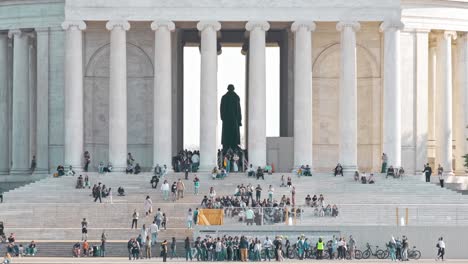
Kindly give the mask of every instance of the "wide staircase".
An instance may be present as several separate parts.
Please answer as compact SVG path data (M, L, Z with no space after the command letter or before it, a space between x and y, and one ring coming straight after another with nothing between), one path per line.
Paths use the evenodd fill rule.
M192 237L192 230L187 230L185 222L188 209L199 207L202 197L207 194L210 187L214 186L218 196L233 195L236 186L240 184L260 184L263 189L262 198L266 198L268 186L272 185L275 189L274 198L278 200L284 195L290 198L290 188L280 186L281 174L265 175L265 180L257 180L242 173L233 173L222 180L212 180L210 175L205 173L196 174L201 180L200 195L193 195L193 173L188 180L184 180L186 188L185 197L175 202L163 200L160 189L161 181L157 189L152 189L150 184L151 172L134 175L119 173L110 173L106 174L88 173L92 185L99 182L113 189L113 199L103 199L102 203L95 203L90 189L75 189L77 176L72 177L48 178L10 191L4 194L4 203L0 205L0 221L5 222L5 233L15 233L17 239L25 244L32 240L39 241L40 249L39 254L46 256L71 256L71 244L81 240L81 219L88 218L88 237L92 244L98 244L102 231L106 233L108 240L107 254L115 256L126 256L126 241L131 237L136 237L141 230L130 229L133 210L140 212L139 229L143 223L148 225L152 222L154 214L148 217L143 216L143 203L148 194L153 201L153 212L159 208L168 216L167 230L159 232L158 241L175 237L181 242L186 236ZM355 226L395 225L398 216L407 218L407 225L437 226L442 225L468 225L468 198L454 191L426 183L418 176L409 176L402 179L386 179L381 175L376 175L376 184L361 184L354 181L351 176L343 177L334 177L330 174L317 173L310 177L299 177L285 173L285 177L291 176L296 190L296 204L302 206L303 212L296 220L295 224L305 226ZM323 194L325 198L324 204L338 205L339 213L338 217L316 217L312 208L304 206L306 194ZM180 173L172 173L165 177L170 183L185 176ZM116 191L119 186L125 187L126 196L117 196ZM225 221L226 225L239 226L241 231L245 226L235 221ZM70 250L57 250L57 248L65 248ZM278 227L286 223L276 223ZM184 248L180 244L179 251Z

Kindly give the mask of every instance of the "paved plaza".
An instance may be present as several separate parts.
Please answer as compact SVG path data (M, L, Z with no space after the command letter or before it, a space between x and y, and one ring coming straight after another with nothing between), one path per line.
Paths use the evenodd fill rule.
M95 264L103 264L126 263L161 263L163 259L159 258L149 260L145 259L136 261L130 261L125 258L58 258L19 258L14 259L14 263L41 264L76 264L80 263ZM312 262L317 263L333 264L342 263L363 263L367 264L386 263L390 262L387 260L364 260L346 261L332 260L334 261L324 260L319 261L313 260L300 261L290 260L292 261L287 260L286 263L308 263ZM409 263L427 264L428 263L436 263L435 259L424 259L426 260L410 261ZM468 263L468 260L456 259L458 260L449 260L443 262L445 263ZM169 260L166 261L173 263L186 263L185 259L179 259ZM194 261L193 263L213 263L211 262L198 262ZM215 262L218 263L238 263L236 262Z

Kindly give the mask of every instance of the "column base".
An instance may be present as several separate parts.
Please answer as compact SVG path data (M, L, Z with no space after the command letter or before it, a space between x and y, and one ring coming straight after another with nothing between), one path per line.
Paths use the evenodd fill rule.
M40 175L49 174L49 170L45 168L36 168L32 174L36 175Z
M32 173L31 174L31 169L29 168L12 168L10 172L10 174L15 175L31 175Z
M357 165L342 165L343 169L343 173L346 175L354 175L355 171L359 170L358 169Z
M11 172L7 169L5 170L0 170L0 175L9 175L10 173Z
M126 168L128 167L120 165L118 166L113 165L112 168L112 172L126 172Z
M454 172L452 171L448 172L444 172L443 175L446 177L455 176Z
M199 172L207 172L211 173L214 167L217 167L217 165L215 164L211 165L200 165L198 171Z

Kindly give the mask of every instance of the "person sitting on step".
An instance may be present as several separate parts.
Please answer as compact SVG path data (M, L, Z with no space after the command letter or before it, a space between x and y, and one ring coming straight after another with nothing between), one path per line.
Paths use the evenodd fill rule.
M107 166L105 166L103 170L105 171L103 172L110 172L108 173L112 172L113 167L111 162L108 162Z
M98 166L98 172L99 174L103 174L104 173L104 169L105 167L103 162L101 161Z
M125 191L123 187L118 187L118 196L125 196Z
M395 178L396 177L395 172L395 170L392 165L388 168L386 176L387 179L390 175L391 176Z
M261 177L264 181L264 170L259 166L258 165L256 176L257 180Z
M126 173L128 174L130 174L128 173L133 174L134 170L134 166L130 163L128 165L127 163Z
M361 177L361 183L363 184L367 184L367 178L365 173L363 173Z
M368 179L368 184L374 184L375 182L374 175L375 174L371 173Z
M248 177L254 177L255 175L255 169L254 169L252 164L250 164L248 170L247 168L247 173Z
M139 164L140 163L136 163L135 167L134 168L134 174L139 174L141 172L141 168Z
M402 178L404 175L405 171L404 171L403 167L400 167L397 172L397 176L398 178L402 179Z
M344 176L343 173L343 168L340 163L338 163L334 170L334 176L336 177L338 175Z
M306 176L312 176L311 169L309 166L310 165L306 165L303 169L303 175Z
M76 188L79 189L84 188L84 183L82 175L78 175L80 176L77 178Z
M267 173L269 174L267 175L271 175L272 173L272 167L271 165L267 163L267 164L264 169L264 172Z
M68 170L66 174L66 176L74 176L75 175L75 171L73 169L71 165L70 165Z
M355 171L354 175L354 179L357 183L358 180L359 182L360 176L358 171Z

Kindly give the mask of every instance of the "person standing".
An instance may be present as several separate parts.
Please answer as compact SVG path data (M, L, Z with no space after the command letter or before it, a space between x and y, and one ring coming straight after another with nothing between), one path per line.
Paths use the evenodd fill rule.
M322 240L321 236L318 241L316 246L317 248L317 259L320 260L323 258L324 243Z
M189 208L187 215L187 227L188 229L192 229L193 219L193 213L191 208Z
M85 161L84 167L84 171L87 172L88 172L88 170L91 158L89 151L85 151L84 154L84 163Z
M189 170L187 167L185 170L185 180L188 180L189 174Z
M354 259L355 255L356 245L356 243L352 235L350 235L348 243L348 249L350 253L350 259Z
M268 191L268 199L271 203L273 200L274 189L272 185L270 185Z
M94 190L95 199L94 202L96 202L99 198L100 203L102 203L102 190L101 183L99 182L97 187Z
M172 237L172 240L170 245L171 251L171 258L170 256L171 260L173 258L177 258L176 251L176 241L175 237Z
M442 173L438 175L441 188L444 188L445 175Z
M150 196L147 196L144 202L145 217L146 216L147 216L151 214L152 212L152 203L153 205L151 198L150 200Z
M429 163L427 163L424 168L424 170L425 178L426 182L430 182L430 178L432 173L432 169L429 165Z
M161 187L161 191L163 192L163 198L166 202L168 200L169 196L170 187L168 181L166 180L165 179Z
M260 185L258 184L255 190L256 190L256 200L259 201L261 200L261 193L262 189Z
M266 261L268 257L268 261L271 261L270 252L270 251L272 248L273 244L271 240L267 237L266 238L264 242L263 241L263 246L265 253L265 254L264 260Z
M185 253L186 260L187 262L190 257L190 261L192 261L192 249L190 243L189 237L187 236L184 242L184 245Z
M386 173L387 171L387 166L388 158L386 154L384 152L382 155L382 162L381 173Z
M101 249L100 254L101 252L101 257L105 257L106 244L107 238L105 233L103 230L101 237Z
M242 235L239 244L240 254L240 258L242 262L246 262L247 260L248 252L248 243L247 239L243 236Z
M403 236L402 241L402 261L407 261L408 259L408 252L409 244L408 240L406 236Z
M392 235L391 241L389 243L389 253L391 261L396 261L396 242L393 236Z
M172 187L171 185L171 189L172 201L175 202L177 198L177 182L173 182Z
M198 177L195 174L195 177L193 181L194 183L194 194L197 195L199 194L200 181Z
M152 241L150 236L148 235L147 234L146 241L145 251L146 255L145 253L147 259L151 259L151 247L153 242Z
M163 259L163 262L167 262L167 240L164 240L161 244L161 255Z
M198 208L196 208L193 213L193 224L196 225L198 224L198 215L199 213Z
M180 180L182 179L179 179L176 186L177 188L177 200L182 199L180 198L184 198L184 196L185 184Z
M156 225L156 221L152 221L154 222L150 225L151 241L152 242L151 246L155 244L156 244L157 240L158 232L159 232L159 228L157 224Z
M437 258L435 259L436 261L440 259L443 261L444 261L445 249L445 242L443 241L443 237L440 237L436 245L436 246L438 249Z
M135 209L132 215L132 224L131 228L132 230L134 226L136 230L137 229L137 225L139 216L139 214L136 209Z
M291 198L292 207L295 207L296 196L296 192L295 187L292 187L291 194L292 200Z
M83 218L82 223L81 221L82 233L82 241L87 240L88 236L87 237L87 232L88 222L86 218Z

